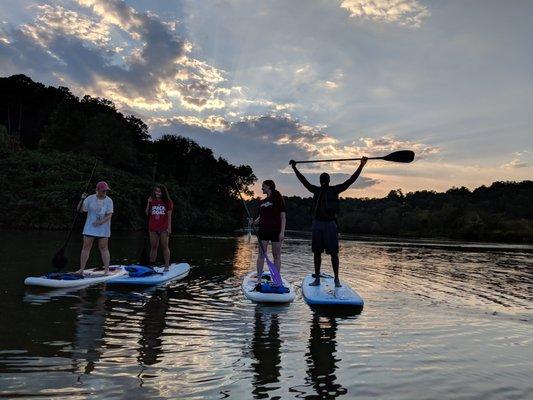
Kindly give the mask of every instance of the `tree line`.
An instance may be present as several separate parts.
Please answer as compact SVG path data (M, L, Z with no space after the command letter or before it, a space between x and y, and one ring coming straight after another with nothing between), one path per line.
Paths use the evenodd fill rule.
M346 198L340 200L340 212L337 219L340 231L344 233L366 235L378 235L412 237L435 237L479 241L497 241L527 243L533 243L533 181L521 182L495 182L489 186L481 186L472 191L464 187L450 189L442 194L432 191L418 191L405 194L399 189L391 191L386 197L378 199L360 198ZM292 197L286 197L287 217L287 230L310 230L311 224L310 210L313 198ZM256 212L260 199L254 199L250 201L250 208Z
M140 119L132 115L122 115L109 100L86 95L80 99L72 94L68 88L47 86L33 81L23 74L0 79L0 183L5 188L0 193L0 228L63 229L70 227L74 208L89 176L95 159L99 160L95 174L96 179L108 181L112 189L111 196L115 202L114 229L141 229L146 223L144 209L155 171L156 181L167 185L175 204L174 230L179 231L230 231L241 227L241 206L236 190L251 194L250 187L257 179L248 165L235 166L222 158L216 158L212 151L187 138L175 135L166 135L154 141L150 138L147 125Z
M176 135L166 135L156 140L150 138L147 125L137 117L120 113L110 100L90 96L76 97L65 87L45 86L22 74L0 79L0 183L3 189L0 193L0 228L64 229L70 226L76 204L95 159L99 160L95 177L110 182L116 212L113 219L113 229L137 230L146 226L144 208L154 171L157 181L167 184L175 204L174 230L193 232L230 232L243 226L244 215L237 191L252 195L250 188L257 180L249 165L234 166L224 159L215 157L212 151L187 138ZM443 193L420 191L405 194L395 189L382 199L356 198L341 199L338 221L342 233L419 237L441 237L458 239L518 242L533 242L533 181L498 182L472 190L463 187L451 189ZM287 197L287 230L309 230L311 223L311 198ZM258 199L250 199L249 206L257 214Z

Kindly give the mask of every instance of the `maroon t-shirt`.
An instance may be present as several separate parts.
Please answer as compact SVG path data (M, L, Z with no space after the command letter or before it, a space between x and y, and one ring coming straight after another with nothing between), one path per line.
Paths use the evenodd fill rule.
M160 200L155 199L150 202L149 209L150 214L149 219L149 231L153 232L157 232L166 231L168 228L168 211L173 210L173 204L171 200L167 202Z
M277 232L281 231L281 212L286 212L286 208L284 200L281 196L270 196L260 201L260 206L259 214L260 218L259 225L259 230L262 232Z

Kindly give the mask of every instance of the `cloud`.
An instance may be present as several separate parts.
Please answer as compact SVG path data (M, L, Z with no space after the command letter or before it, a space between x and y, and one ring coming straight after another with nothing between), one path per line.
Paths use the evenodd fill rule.
M211 115L205 118L201 118L194 116L178 116L166 118L164 117L153 117L148 120L148 124L151 126L170 126L174 124L190 126L194 126L210 130L211 131L222 131L228 129L231 123L221 116Z
M149 110L169 110L177 105L195 112L222 108L226 105L224 99L232 90L224 87L225 79L223 71L191 56L192 44L177 34L175 25L164 22L158 15L148 12L138 12L121 0L78 0L79 12L66 9L60 6L43 5L37 7L39 14L33 21L11 31L0 43L0 52L2 64L17 72L32 70L31 60L37 61L40 75L46 74L55 76L78 91L108 98L116 102L118 106Z
M398 25L410 27L420 27L423 19L427 18L430 14L429 10L424 6L420 4L417 0L342 0L340 7L347 10L352 18L359 18L373 21L398 24Z
M327 133L327 126L311 126L286 114L284 115L266 115L242 117L236 121L229 121L221 117L213 116L204 119L182 116L169 118L151 119L152 129L160 134L165 133L174 133L187 136L237 162L253 164L260 175L279 176L292 174L292 170L287 166L290 159L300 160L338 158L356 158L362 156L383 156L393 151L408 149L415 151L418 160L425 159L439 152L438 148L425 144L401 139L394 136L386 136L378 138L361 137L358 146L354 143L344 143ZM312 174L321 171L325 168L335 174L349 174L353 173L354 163L309 164L301 166L302 171ZM372 170L387 170L387 163L376 161L372 163ZM381 181L377 178L366 183L376 184Z
M22 30L25 34L34 39L37 43L43 47L47 47L47 43L52 41L54 35L59 34L70 36L74 36L88 43L104 48L108 46L110 39L110 31L108 25L99 23L97 19L84 16L74 11L66 9L60 6L53 6L45 4L35 7L40 11L40 15L36 18L34 24L23 25Z
M507 169L516 169L525 168L533 166L533 162L529 161L531 160L524 161L523 158L530 158L531 151L525 150L521 152L517 152L513 153L513 154L515 158L510 161L510 162L503 165L502 164L502 168Z

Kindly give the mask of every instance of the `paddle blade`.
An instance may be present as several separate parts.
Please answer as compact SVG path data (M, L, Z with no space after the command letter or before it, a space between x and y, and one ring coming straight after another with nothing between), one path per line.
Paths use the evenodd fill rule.
M266 261L269 268L272 281L273 282L275 286L282 286L283 282L279 271L275 264L267 258L266 257Z
M54 256L52 260L52 266L58 270L61 270L66 268L68 261L64 253L66 247L62 247Z
M415 155L413 151L407 150L403 150L401 151L397 151L390 154L382 158L383 159L387 161L406 163L409 163L413 161Z

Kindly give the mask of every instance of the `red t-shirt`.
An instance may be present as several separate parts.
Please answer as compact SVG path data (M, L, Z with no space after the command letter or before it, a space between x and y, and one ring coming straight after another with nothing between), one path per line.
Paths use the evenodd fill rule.
M281 231L281 212L286 212L286 208L284 200L281 196L270 196L260 201L260 208L259 213L260 217L259 226L259 230L262 232L277 232Z
M149 205L149 231L159 231L159 232L168 230L168 212L173 209L173 204L171 200L165 201L156 199L151 201Z

